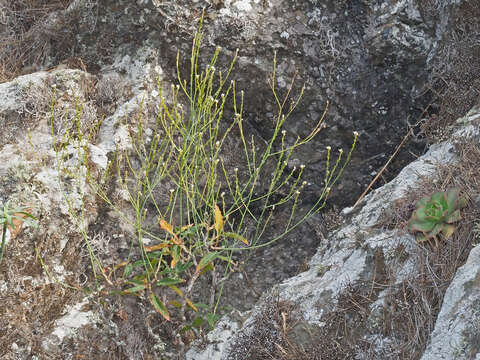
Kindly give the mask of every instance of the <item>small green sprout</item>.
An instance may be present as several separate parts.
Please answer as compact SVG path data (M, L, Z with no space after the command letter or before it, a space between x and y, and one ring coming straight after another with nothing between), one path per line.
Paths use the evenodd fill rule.
M0 262L1 264L4 255L6 242L6 233L8 228L10 227L11 231L16 229L16 225L13 220L17 219L23 222L27 217L33 220L37 220L34 216L29 213L25 211L26 209L22 207L11 207L9 202L7 201L3 206L0 213L0 222L3 226L2 231L2 237L0 253Z
M421 243L433 239L438 246L438 240L437 236L442 235L446 239L452 235L455 229L454 223L461 220L460 208L464 207L466 203L465 199L459 196L460 188L454 188L444 192L436 192L431 197L425 196L416 203L415 209L408 223L408 229L412 232L421 232L416 236L417 242Z

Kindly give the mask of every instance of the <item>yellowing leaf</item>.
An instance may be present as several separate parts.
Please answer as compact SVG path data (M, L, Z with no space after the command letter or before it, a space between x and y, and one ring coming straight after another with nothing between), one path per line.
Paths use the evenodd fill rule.
M173 226L164 220L163 219L159 219L159 222L160 228L164 230L173 235L174 235L173 228Z
M159 217L159 222L160 228L164 230L168 233L172 235L174 239L174 243L178 245L182 243L182 242L174 232L173 226L166 221L160 218Z
M182 298L184 297L184 294L183 293L177 286L173 285L168 285L168 287L170 287L175 293Z
M225 236L239 240L244 243L244 244L248 246L249 244L247 239L240 235L235 233L227 232L228 233L224 233L224 237Z
M182 306L182 305L179 301L175 300L171 300L169 303L176 308L181 308Z
M151 246L145 246L145 252L151 252L162 249L163 248L170 247L171 245L172 244L168 244L162 243L163 244L159 244Z
M183 232L194 226L194 224L190 224L188 225L182 226L180 230L180 232Z
M223 229L224 222L223 221L223 217L220 208L217 206L219 205L215 205L215 228L217 235L219 235Z
M198 310L196 306L187 298L185 298L186 304L196 312L198 312Z

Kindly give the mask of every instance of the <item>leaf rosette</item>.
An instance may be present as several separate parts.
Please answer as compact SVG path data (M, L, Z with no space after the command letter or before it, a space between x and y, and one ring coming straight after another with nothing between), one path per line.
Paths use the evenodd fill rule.
M432 195L421 198L416 204L415 209L408 223L408 229L412 232L419 232L416 237L418 243L433 240L438 244L438 236L442 235L445 240L452 235L455 229L453 223L458 222L461 218L460 209L465 206L466 202L464 198L460 197L460 188L454 188L444 192L437 192Z

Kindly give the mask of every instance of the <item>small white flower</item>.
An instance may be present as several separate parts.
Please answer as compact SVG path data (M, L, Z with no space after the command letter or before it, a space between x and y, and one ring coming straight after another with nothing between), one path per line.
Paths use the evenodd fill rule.
M355 137L359 136L359 133L356 131L353 132L353 133Z
M326 148L329 152L331 150L331 146L327 146Z
M237 173L238 172L238 168L236 168L238 167L234 168L234 172Z
M343 153L343 149L341 148L337 150L340 152L338 153L342 154Z
M300 167L302 170L306 167L305 166L304 164L301 164Z
M285 136L286 134L286 130L282 130L282 135Z

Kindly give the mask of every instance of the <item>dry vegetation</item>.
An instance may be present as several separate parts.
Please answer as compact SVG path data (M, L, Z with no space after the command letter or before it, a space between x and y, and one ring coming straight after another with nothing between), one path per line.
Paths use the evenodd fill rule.
M465 1L457 8L451 16L451 29L439 44L436 55L431 63L432 71L431 80L426 90L435 100L432 113L422 125L422 131L432 143L448 138L450 133L447 129L449 125L454 124L455 120L464 115L479 101L480 93L480 21L480 4L478 0ZM439 12L438 0L423 0L418 2L423 5L422 10L424 16L428 17Z
M464 264L472 247L477 243L480 214L478 202L480 183L480 149L475 143L458 143L456 150L460 158L459 164L439 167L437 179L425 179L420 188L396 202L384 216L381 227L407 232L407 223L416 201L423 196L454 187L460 187L467 200L467 207L462 210L462 219L452 237L441 242L437 248L431 244L417 245L415 253L407 253L401 244L395 251L395 262L386 266L381 250L372 254L375 276L370 282L360 282L348 285L345 291L336 298L336 310L328 312L323 320L326 325L321 328L310 325L301 320L301 315L295 305L273 298L266 300L261 315L256 318L254 331L242 337L233 345L236 354L231 359L240 360L244 359L261 360L273 359L284 360L318 360L355 359L358 354L363 354L363 359L379 359L388 358L402 360L420 358L427 345L443 301L443 297L458 268ZM400 283L394 283L395 264L403 264L408 259L414 264L409 275ZM376 341L380 338L392 340L382 346ZM381 299L381 308L372 305Z
M37 71L40 66L45 63L54 43L66 43L73 32L67 27L61 27L62 23L67 25L67 18L53 20L48 17L56 11L65 9L72 0L59 0L55 1L43 0L19 0L13 1L5 0L0 2L0 47L2 51L0 55L0 82L5 82L21 74Z

